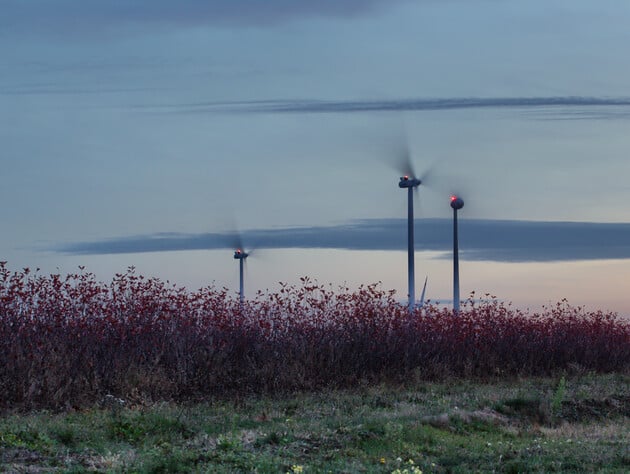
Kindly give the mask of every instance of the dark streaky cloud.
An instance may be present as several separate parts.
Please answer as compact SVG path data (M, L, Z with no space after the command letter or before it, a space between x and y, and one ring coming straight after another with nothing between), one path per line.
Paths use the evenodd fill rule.
M0 29L22 29L26 27L36 28L41 31L54 31L66 34L76 31L89 31L94 28L109 28L127 24L161 25L238 26L265 26L302 18L317 17L351 17L366 14L378 7L386 7L409 0L323 0L311 1L287 0L100 0L3 0L0 21Z
M630 112L630 98L623 97L553 96L549 97L486 97L476 98L472 97L452 98L411 98L392 100L349 100L345 101L317 100L278 100L223 102L205 102L164 106L155 108L187 113L220 112L263 113L347 113L462 110L467 109L533 109L542 113L547 113L547 118L575 118L607 116L612 112L620 117L619 111L624 112L626 117Z
M464 220L460 224L460 246L463 259L483 261L516 262L534 262L630 258L630 224L620 223L552 222L499 220ZM406 219L368 219L335 226L324 226L250 230L244 233L243 242L256 248L280 249L284 248L370 250L406 250ZM224 233L182 234L171 233L110 239L98 241L69 243L57 246L53 250L60 253L80 255L99 254L112 254L211 249L233 249L234 235ZM450 219L417 219L416 224L416 250L438 251L447 256L452 246L452 223Z

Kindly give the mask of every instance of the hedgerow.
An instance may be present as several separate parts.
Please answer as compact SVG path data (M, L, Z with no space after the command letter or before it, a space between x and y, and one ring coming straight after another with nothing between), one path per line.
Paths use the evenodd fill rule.
M630 368L630 324L613 313L583 310L564 301L539 313L528 314L494 299L478 304L471 298L456 315L451 309L428 304L412 313L396 301L394 291L384 291L378 283L354 290L324 286L303 277L299 286L282 285L278 292L261 292L241 305L237 297L225 288L206 287L193 292L161 280L137 275L133 267L115 276L110 283L98 282L93 274L83 271L65 276L40 274L26 269L10 272L5 262L0 265L0 408L60 408L89 406L109 395L131 401L186 400L259 393L288 393L298 390L351 387L361 383L399 383L411 380L438 380L450 377L482 377L548 375L574 370L601 372L627 372Z

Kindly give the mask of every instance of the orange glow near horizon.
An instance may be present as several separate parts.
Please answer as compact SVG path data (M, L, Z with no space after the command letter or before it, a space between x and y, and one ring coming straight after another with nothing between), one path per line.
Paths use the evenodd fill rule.
M483 298L486 293L496 295L497 299L522 310L541 311L542 306L554 305L566 297L569 304L590 311L613 311L630 320L630 300L626 284L630 279L630 259L620 260L591 260L587 261L512 263L460 260L461 296L466 299L474 290L476 298ZM354 288L379 281L384 289L396 289L397 298L405 299L407 286L406 253L402 251L357 251L322 249L288 249L274 250L268 249L263 252L264 258L257 259L249 268L246 277L249 294L254 295L257 289L277 291L280 282L299 284L299 278L306 276L323 284L344 285ZM95 273L98 280L107 280L132 264L140 275L157 277L195 290L212 284L219 287L238 289L238 267L229 263L224 250L199 251L93 256L87 261L85 256L73 256L62 261L51 257L41 272L75 272L78 265L85 265L87 270ZM416 290L418 295L426 276L428 280L426 298L433 300L452 299L452 260L441 252L416 252Z

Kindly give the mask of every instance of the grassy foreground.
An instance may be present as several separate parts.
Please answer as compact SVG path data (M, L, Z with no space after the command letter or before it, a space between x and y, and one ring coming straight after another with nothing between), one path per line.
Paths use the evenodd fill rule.
M59 413L33 412L26 414L5 413L0 419L0 471L17 473L68 472L158 473L175 472L345 473L532 472L630 472L630 375L600 375L584 374L564 377L499 380L484 383L461 380L437 383L416 383L405 386L357 386L354 390L298 393L290 397L244 397L185 405L164 404L137 406L107 396L98 408Z

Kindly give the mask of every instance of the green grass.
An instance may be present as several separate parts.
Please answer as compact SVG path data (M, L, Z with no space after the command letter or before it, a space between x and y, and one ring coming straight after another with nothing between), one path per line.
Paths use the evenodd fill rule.
M504 381L499 379L489 383L466 381L398 387L359 387L351 391L301 393L289 398L264 398L242 397L237 400L214 400L187 406L166 404L132 407L96 408L79 412L7 414L0 418L0 472L44 472L171 473L202 472L225 473L323 473L462 472L599 472L620 473L630 471L630 376L620 374Z

